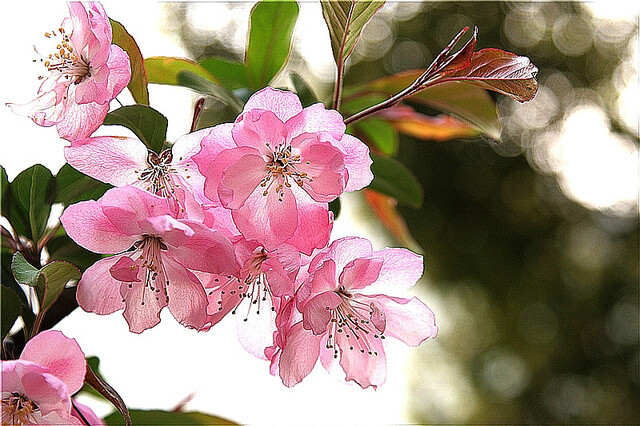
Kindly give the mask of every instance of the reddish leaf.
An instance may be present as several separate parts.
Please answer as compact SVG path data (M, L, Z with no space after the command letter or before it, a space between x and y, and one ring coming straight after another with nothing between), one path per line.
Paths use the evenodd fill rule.
M385 118L396 130L413 137L424 140L445 141L457 138L471 138L479 135L480 132L467 123L448 115L440 115L433 117L418 113L412 107L404 105L399 105L380 113L380 116Z
M380 220L387 230L403 245L410 248L415 248L419 246L413 239L408 229L404 220L397 210L397 201L391 197L369 189L364 189L362 192L366 201L374 213Z
M538 68L526 57L518 56L512 53L497 49L483 49L474 53L468 66L445 74L442 77L435 79L439 82L461 80L467 81L478 86L507 95L521 102L529 101L536 95L538 84L535 78Z

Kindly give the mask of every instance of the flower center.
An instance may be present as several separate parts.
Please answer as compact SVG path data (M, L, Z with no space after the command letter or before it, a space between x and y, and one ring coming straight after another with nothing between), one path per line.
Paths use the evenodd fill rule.
M339 352L335 345L342 346L342 350L358 350L362 353L372 356L378 356L377 350L376 352L370 343L369 339L385 339L384 334L373 325L370 319L374 311L372 304L365 303L359 300L351 293L341 286L335 293L341 297L342 301L336 308L331 310L331 319L329 325L329 333L326 345L326 349L333 349L334 353L334 358L337 358Z
M35 419L31 415L39 410L38 406L34 402L22 395L14 392L2 400L2 424L12 424L23 425L35 423Z
M75 84L79 84L91 75L92 68L88 59L76 52L71 44L69 35L65 33L64 28L60 27L57 35L55 30L44 34L46 38L56 37L60 36L61 40L55 47L56 51L40 59L48 71L64 76L64 78ZM39 79L45 78L40 75Z
M156 195L172 200L176 208L183 212L185 211L185 207L176 194L176 189L180 188L180 184L171 176L179 171L172 165L173 157L171 148L167 148L159 154L149 150L146 161L147 167L141 170L136 170L135 173L139 174L138 179L146 185L144 189ZM184 172L189 172L192 166L188 163L179 166L184 168ZM187 173L186 178L191 178Z
M299 170L298 166L302 161L300 155L292 153L292 147L283 143L278 144L274 150L267 141L266 146L273 150L271 160L267 165L267 171L266 175L260 182L260 186L264 188L263 196L267 196L274 183L276 185L274 190L278 196L278 201L282 202L284 195L284 187L291 188L291 180L302 188L305 182L312 182L313 180L306 172ZM309 166L309 160L304 163Z
M145 295L146 291L152 292L155 296L156 300L160 300L162 296L168 304L169 298L166 288L170 283L162 259L162 252L169 249L163 242L161 238L148 235L143 235L143 239L138 241L134 245L134 249L139 252L139 256L132 256L132 260L136 263L130 266L131 269L142 268L144 271L144 286L142 296L141 305L145 305ZM129 283L129 288L133 287L133 283Z

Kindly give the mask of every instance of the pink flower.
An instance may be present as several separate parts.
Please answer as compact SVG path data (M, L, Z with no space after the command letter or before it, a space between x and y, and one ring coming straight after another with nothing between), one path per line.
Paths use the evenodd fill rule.
M210 230L199 222L174 217L170 208L164 199L135 187L128 186L108 190L99 201L90 200L69 206L62 215L61 221L68 235L80 245L94 252L114 255L98 261L86 270L78 284L77 293L78 304L85 310L103 315L125 308L123 314L132 332L139 333L156 325L160 320L160 310L166 306L175 318L185 326L199 329L204 326L207 318L207 298L203 286L192 270L218 274L235 273L237 268L232 245L222 233Z
M46 38L57 37L61 38L53 53L41 59L50 74L42 83L34 100L26 104L7 104L16 113L28 116L37 124L43 126L56 125L60 137L71 141L86 137L92 133L102 124L109 109L109 104L128 84L131 74L129 58L121 48L111 44L112 36L111 25L101 4L96 2L84 4L77 2L69 2L70 17L65 19L59 29L45 34Z
M168 199L174 206L178 216L202 221L204 219L203 204L210 203L203 195L204 178L191 157L200 151L200 143L203 137L209 134L210 128L179 137L173 145L158 154L150 150L139 139L128 137L94 137L74 141L71 146L65 148L65 157L70 165L81 172L98 180L117 186L132 185Z
M294 296L296 278L300 267L300 254L293 246L282 245L273 251L268 251L257 243L238 237L234 243L236 257L241 267L238 273L226 276L215 276L206 284L209 303L208 311L212 327L230 312L236 314L238 338L245 349L259 358L266 359L264 349L273 344L272 335L276 331L275 318L284 298L290 299Z
M40 333L27 342L19 359L14 361L2 361L2 424L74 424L78 425L83 424L72 411L71 395L79 391L83 384L86 370L85 356L75 339L69 339L58 331L48 330Z
M298 383L311 372L318 358L325 368L329 369L336 358L340 358L340 365L346 374L346 380L353 380L364 388L371 386L375 388L384 383L386 376L386 362L382 341L388 335L415 347L428 338L436 336L438 330L433 312L417 298L407 299L374 293L386 287L393 290L407 289L413 286L422 275L422 257L405 249L389 248L374 252L369 241L361 238L348 237L337 240L314 257L309 266L309 277L298 291L298 306L303 319L290 327L279 361L280 376L285 385L292 386Z
M332 217L328 210L328 203L344 192L358 190L368 185L373 177L370 170L371 161L367 146L354 137L345 134L343 119L337 111L327 110L319 103L303 109L296 94L270 88L266 88L252 95L234 124L221 125L202 141L202 151L194 158L205 178L204 193L211 200L231 210L233 219L237 227L246 238L258 241L269 251L283 243L291 244L306 254L327 244L332 225Z

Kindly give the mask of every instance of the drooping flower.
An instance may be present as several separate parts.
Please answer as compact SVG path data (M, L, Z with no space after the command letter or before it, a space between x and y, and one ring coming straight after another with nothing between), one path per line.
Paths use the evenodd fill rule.
M309 266L309 277L298 291L298 305L303 319L291 326L279 359L279 373L284 384L290 386L297 384L310 373L319 357L324 367L329 369L337 357L346 375L346 380L353 380L363 388L382 385L386 378L386 365L384 348L382 342L386 337L393 337L415 347L428 338L436 336L438 330L433 312L417 298L407 299L374 293L383 289L402 290L412 287L422 275L422 257L405 249L389 248L374 252L369 241L361 238L349 237L337 240L314 257Z
M41 424L79 425L84 424L74 414L75 407L72 406L71 398L83 385L86 369L86 363L84 354L76 341L65 336L60 331L48 330L40 333L27 342L19 359L12 361L2 361L2 424L16 425Z
M69 164L79 171L98 180L117 186L132 185L168 199L174 207L178 216L202 221L204 219L203 204L211 204L203 195L204 178L191 157L200 151L200 143L203 137L209 134L210 129L204 129L178 138L175 143L158 154L150 150L139 139L128 137L112 137L108 136L87 138L75 141L69 147L65 147L65 157Z
M208 309L211 326L215 325L230 312L236 316L237 324L238 338L245 349L259 358L266 359L265 348L272 345L273 334L276 330L275 317L285 299L291 299L294 295L296 279L301 263L300 254L293 246L283 245L270 252L254 241L248 241L241 237L236 237L234 243L235 252L240 268L238 273L225 276L214 275L205 285L209 302Z
M186 219L176 219L165 199L131 186L109 189L98 201L89 200L69 206L62 215L61 221L68 235L80 245L94 252L114 255L100 260L86 270L78 283L77 294L78 303L84 310L104 315L124 308L123 314L132 332L139 333L156 325L160 320L160 312L166 305L176 320L188 327L199 329L204 326L207 318L207 299L204 287L193 271L222 274L235 273L237 267L231 243L221 232L211 230L198 222Z
M49 73L42 83L34 100L26 104L7 104L16 113L30 117L37 124L43 126L56 126L60 137L71 141L89 136L102 124L109 109L109 104L127 85L131 77L130 62L126 53L119 47L112 44L112 32L109 20L101 4L97 2L69 2L70 17L65 19L59 29L44 33L47 38L59 38L53 53L44 56L40 59Z
M231 210L235 225L247 239L256 240L270 251L285 242L310 255L313 249L324 247L328 242L332 221L327 204L345 191L355 191L368 185L373 177L370 170L371 161L367 146L356 138L346 134L342 117L337 111L327 110L319 103L303 109L299 99L294 93L266 88L251 96L235 123L217 126L217 131L202 140L202 150L194 159L205 178L204 193L209 199Z

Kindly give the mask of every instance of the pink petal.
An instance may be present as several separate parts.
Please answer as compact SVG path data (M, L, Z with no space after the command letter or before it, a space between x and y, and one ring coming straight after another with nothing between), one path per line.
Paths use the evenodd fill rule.
M121 256L120 258L109 270L110 275L116 280L122 282L139 282L141 281L138 277L140 267L130 257L126 256Z
M169 310L176 320L181 324L187 327L199 329L203 326L207 318L207 297L203 286L196 276L179 263L165 256L163 260L169 282L166 288L169 300L168 305Z
M376 302L371 302L370 305L372 311L371 316L371 322L376 328L380 333L384 333L386 328L386 316L385 312L380 305Z
M116 253L130 248L136 240L138 236L122 232L106 217L99 202L91 200L74 204L66 208L60 219L63 226L70 238L83 247L98 253Z
M313 258L309 266L309 272L311 273L323 262L328 259L332 259L335 262L337 271L342 271L348 263L357 258L364 257L370 257L373 252L371 242L367 239L356 237L344 237L332 242L330 246L319 253Z
M333 225L333 215L329 212L327 204L314 202L309 195L295 184L291 189L296 198L297 216L297 227L291 237L286 240L286 243L297 248L301 252L310 256L314 249L325 247L328 242Z
M309 276L309 280L311 287L311 294L318 294L324 292L332 292L338 289L338 284L336 276L336 266L334 260L328 259L323 263Z
M284 143L286 136L286 130L283 122L270 110L247 110L237 118L232 130L232 135L234 140L239 147L244 146L248 146L256 149L263 155L270 155L278 145Z
M226 123L215 126L214 128L203 129L200 131L208 130L208 133L203 135L200 145L200 151L193 155L193 159L196 163L202 175L205 175L211 162L215 160L220 152L227 149L236 148L237 146L233 140L231 131L233 126L231 123Z
M134 333L141 333L145 330L153 327L160 322L160 313L161 309L168 305L164 294L153 291L146 286L144 282L133 282L135 283L122 284L120 288L120 293L125 302L125 308L123 315L129 326L129 330Z
M232 244L221 232L213 231L196 222L187 220L180 220L181 224L189 227L193 234L179 245L167 239L166 244L171 245L170 250L171 255L187 268L217 274L237 272L238 268Z
M33 100L25 104L7 103L6 105L16 114L32 118L35 123L42 126L51 126L55 124L57 120L50 120L52 114L40 114L42 112L55 107L58 102L56 91L47 91L40 94Z
M114 99L129 83L131 76L131 70L129 57L119 46L111 44L110 48L109 57L105 67L109 69L109 75L107 85L107 93L110 100Z
M65 157L71 166L83 173L98 180L117 186L133 185L139 182L140 172L147 168L148 151L144 144L137 139L125 137L97 137L74 141L70 147L65 147Z
M382 260L378 259L364 258L357 258L348 264L341 273L339 279L339 283L347 289L361 289L368 286L377 280L378 280L383 264Z
M367 290L370 292L387 292L396 293L400 291L405 291L414 286L421 277L423 272L423 261L422 256L402 248L386 248L374 253L374 257L382 259L383 265L378 280Z
M248 301L240 306L236 315L236 326L238 339L245 350L257 357L264 360L268 359L265 355L265 349L269 346L273 344L273 335L276 330L275 322L276 312L272 309L272 302L271 297L267 296L265 300L259 299L260 306L254 305L249 306ZM249 313L245 313L245 309L251 309Z
M435 338L438 332L438 328L435 322L435 315L425 304L415 297L408 299L379 295L368 296L360 295L364 300L376 302L384 312L386 317L386 326L385 335L396 338L411 346L417 346L425 340L429 338Z
M82 419L82 418L86 419L91 426L105 426L105 424L95 413L91 408L77 401L73 401L73 407L71 412L72 416L76 417L80 422L79 424L85 424ZM77 412L81 412L82 417L81 417Z
M346 338L343 333L338 333L336 339L337 344L340 350L340 364L345 372L347 381L352 380L362 387L363 389L371 386L375 388L383 384L386 379L386 358L383 346L381 340L373 338L368 339L364 338L358 341L358 346L352 346L355 348L350 350L351 344Z
M328 325L331 319L331 311L339 306L342 301L342 298L332 291L326 291L313 297L306 302L301 310L303 317L303 327L308 330L311 330L316 336L327 332Z
M102 125L109 110L109 103L99 104L94 102L79 104L73 101L75 94L75 87L71 85L67 94L67 98L64 102L64 111L63 115L56 125L57 130L60 137L67 140L72 141L89 137L96 129Z
M286 127L290 139L301 134L306 133L329 132L333 138L340 140L344 135L346 128L341 114L335 110L327 110L322 103L316 103L304 109L299 113L286 121Z
M302 321L292 326L287 336L286 344L281 353L279 364L279 373L283 383L288 387L292 387L304 379L312 370L320 354L320 343L323 336L317 336L303 328Z
M266 87L252 95L247 101L244 107L244 112L254 109L259 109L271 111L283 122L285 122L302 111L302 106L297 95L291 92Z
M167 215L149 217L138 221L139 234L144 235L149 235L161 237L164 243L171 246L176 247L184 245L196 232L187 224L180 220Z
M237 160L236 162L225 169L218 187L218 197L222 204L225 208L234 209L240 208L251 194L259 185L261 181L267 174L267 169L266 164L262 156L250 154L252 155L245 155Z
M349 176L345 191L355 191L363 188L369 185L373 179L373 175L370 168L372 163L369 153L369 148L360 140L346 133L340 141L331 142L340 149L345 154L344 161L345 166L348 171Z
M125 305L120 294L120 289L121 283L110 274L110 270L124 255L116 255L98 261L85 271L77 285L77 290L76 297L79 304L82 309L88 312L93 312L100 315L107 315L124 308Z
M292 236L298 226L298 216L296 200L290 190L285 187L283 201L278 201L278 195L271 192L265 197L260 189L252 193L241 208L232 211L232 217L238 229L246 238L255 240L262 244L267 250L273 250Z
M247 155L256 155L260 153L251 147L242 147L240 148L236 148L223 150L216 156L214 161L210 162L207 167L203 172L203 176L205 177L204 188L204 195L210 200L215 203L219 203L218 188L221 180L226 169ZM199 163L199 170L203 171L202 163ZM257 180L259 181L263 176L262 176Z
M86 365L85 356L75 339L71 339L67 337L59 331L53 330L47 330L38 334L27 342L20 357L21 360L30 361L40 365L48 369L48 372L65 383L70 394L74 394L82 387L86 371Z
M343 158L344 154L334 147L327 143L313 142L309 141L301 147L301 163L295 166L299 171L307 173L308 179L304 179L303 187L315 201L322 202L328 202L333 200L339 196L343 192L348 175L344 166Z

